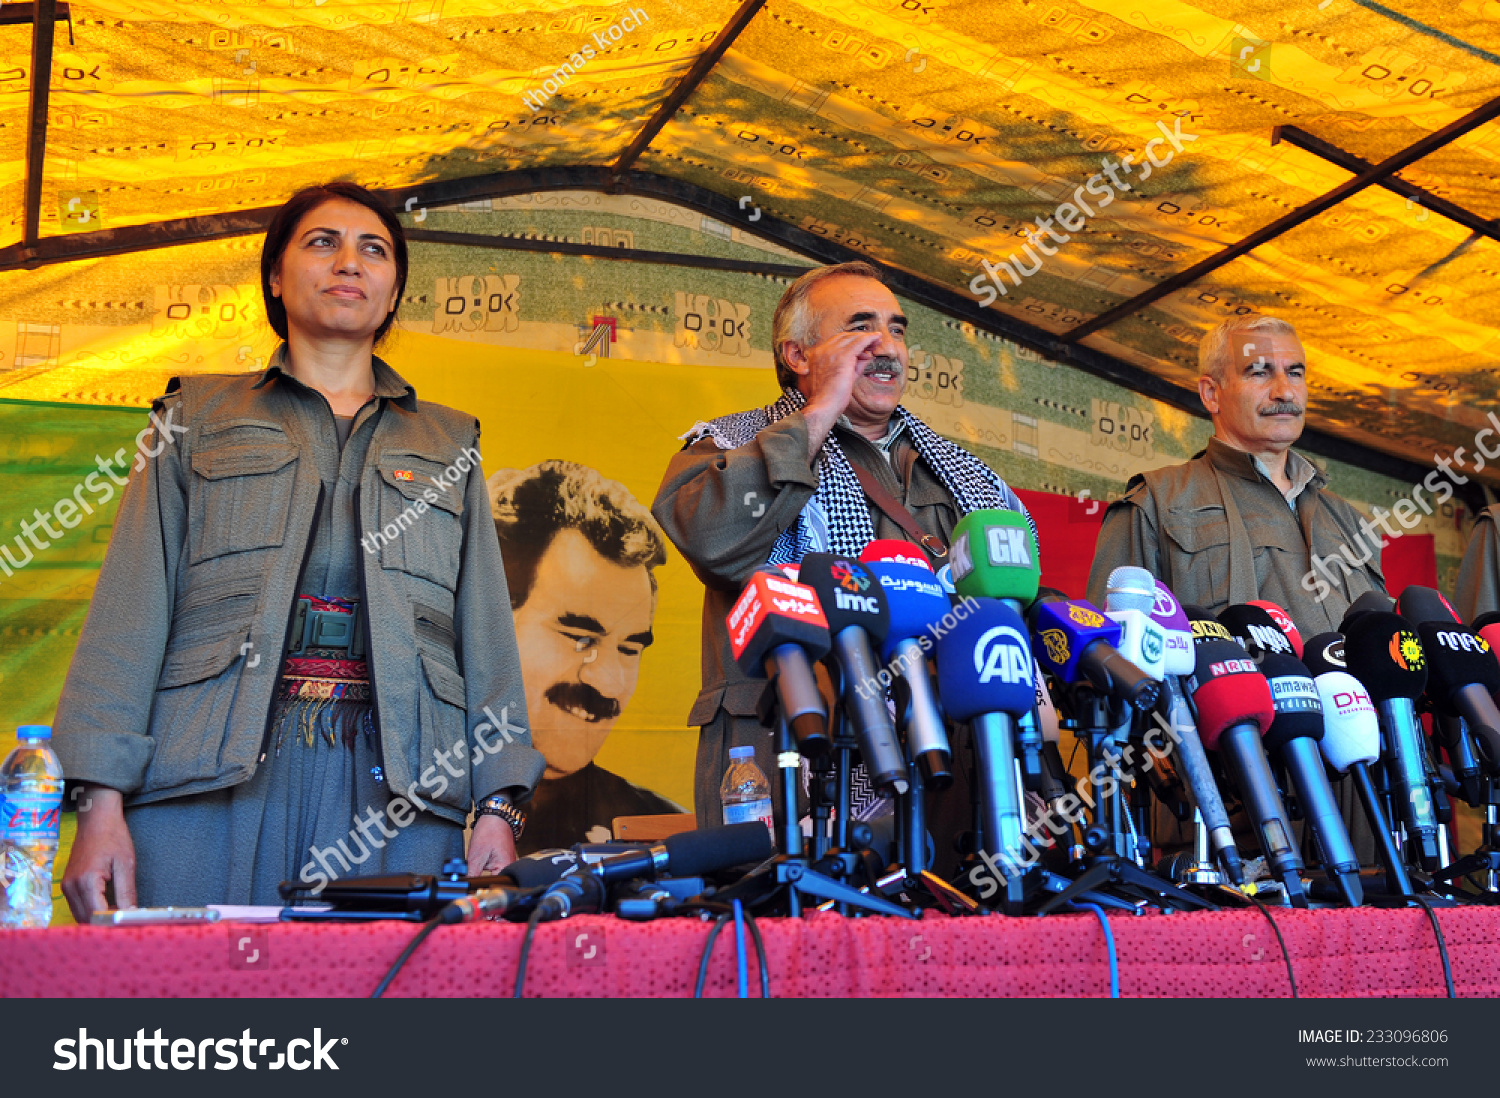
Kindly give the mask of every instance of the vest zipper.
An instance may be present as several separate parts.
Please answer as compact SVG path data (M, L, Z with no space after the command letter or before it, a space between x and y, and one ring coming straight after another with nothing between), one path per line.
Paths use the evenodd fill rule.
M385 783L385 778L382 731L378 707L378 693L376 689L374 648L370 625L371 613L367 587L366 570L370 553L361 553L361 563L359 571L360 602L366 611L360 624L366 631L366 654L371 696L371 718L374 730L376 762L370 773L376 783ZM354 510L357 519L362 523L363 518L361 505L363 470L360 481L356 485L354 497Z
M293 600L288 609L279 654L276 664L277 684L280 683L288 645L291 624L311 548L317 533L324 493L324 489L320 476L316 504L294 590ZM269 752L273 718L276 714L276 687L273 686L273 699L268 711L257 766L266 761Z

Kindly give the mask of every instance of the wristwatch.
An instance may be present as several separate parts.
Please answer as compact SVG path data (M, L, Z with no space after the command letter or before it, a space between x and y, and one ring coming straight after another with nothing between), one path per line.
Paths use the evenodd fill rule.
M510 826L514 839L519 841L524 831L527 818L525 813L515 806L510 795L506 790L487 796L476 805L476 816L492 815L500 817Z

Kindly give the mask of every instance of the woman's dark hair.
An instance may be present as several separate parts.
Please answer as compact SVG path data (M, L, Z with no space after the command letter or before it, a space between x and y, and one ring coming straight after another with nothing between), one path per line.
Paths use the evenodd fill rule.
M380 344L394 323L408 275L408 250L403 228L396 216L375 193L350 181L335 181L325 184L306 187L295 194L275 213L266 231L260 265L263 300L268 321L282 341L288 338L287 316L283 300L271 293L271 279L297 225L306 214L327 202L341 199L361 205L375 213L391 236L397 275L396 284L398 307L390 312L375 333L374 342Z

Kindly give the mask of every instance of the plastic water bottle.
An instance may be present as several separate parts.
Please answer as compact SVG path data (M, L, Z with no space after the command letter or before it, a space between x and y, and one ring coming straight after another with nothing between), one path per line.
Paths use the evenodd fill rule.
M52 912L51 891L53 864L59 840L61 808L64 782L61 764L50 746L51 728L45 725L23 725L17 731L18 743L0 765L0 860L0 887L4 888L0 906L0 928L46 928L50 923Z
M752 745L730 748L729 754L731 761L722 781L720 792L725 826L759 820L767 825L774 843L775 837L775 823L769 782L754 760L755 750Z

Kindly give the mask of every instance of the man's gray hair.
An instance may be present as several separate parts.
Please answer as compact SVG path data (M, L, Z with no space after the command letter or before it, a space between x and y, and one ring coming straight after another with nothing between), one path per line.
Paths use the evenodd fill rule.
M784 389L796 387L799 375L786 363L782 350L783 343L790 341L806 347L816 339L816 322L809 305L809 297L814 287L823 280L842 275L868 278L884 283L880 273L872 264L862 261L851 261L840 264L814 268L803 274L786 290L775 309L772 320L773 354L778 384Z
M1273 335L1296 335L1295 328L1287 321L1274 317L1251 313L1227 318L1212 329L1201 339L1198 356L1200 376L1210 376L1217 382L1222 383L1224 369L1234 360L1233 337L1241 333L1258 332Z

